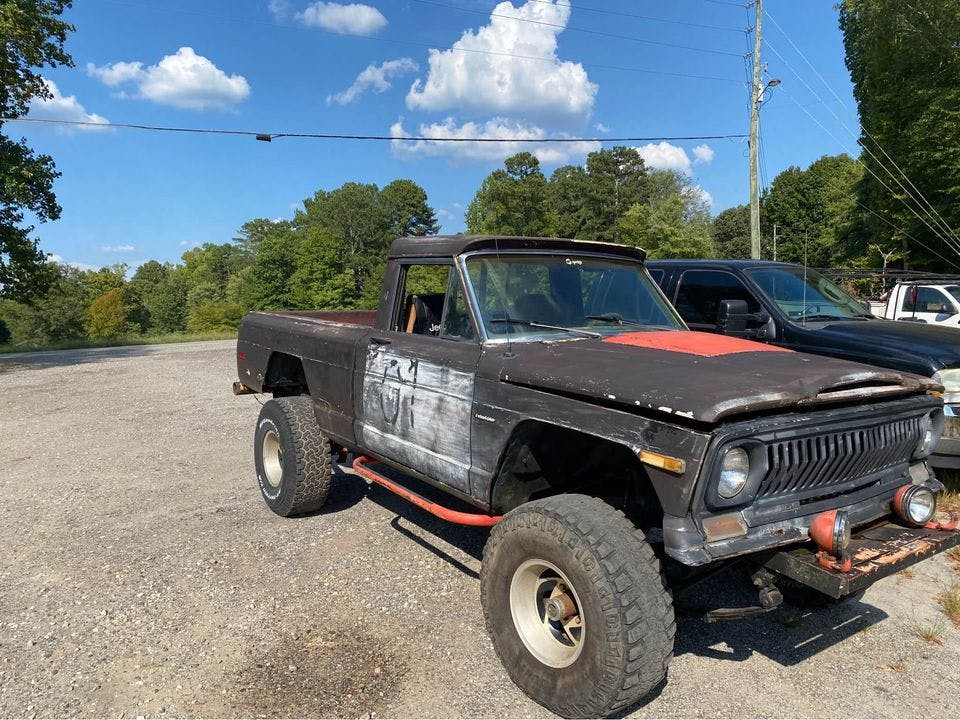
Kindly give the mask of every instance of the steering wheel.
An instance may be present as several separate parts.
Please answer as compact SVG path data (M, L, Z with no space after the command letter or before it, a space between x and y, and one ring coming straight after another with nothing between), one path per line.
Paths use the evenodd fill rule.
M809 316L819 314L821 307L819 304L812 304L807 306L804 310L799 311L796 316L799 320Z

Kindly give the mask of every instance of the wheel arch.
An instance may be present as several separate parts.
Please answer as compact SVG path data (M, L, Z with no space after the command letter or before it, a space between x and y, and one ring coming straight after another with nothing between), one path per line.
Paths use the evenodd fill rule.
M294 355L274 350L269 356L263 382L263 392L270 392L276 397L280 397L304 394L310 394L302 359Z
M502 514L528 501L571 492L597 497L622 510L642 528L659 527L665 512L649 475L632 448L622 443L580 430L571 429L540 420L525 420L515 427L504 447L491 483L489 501L492 512Z

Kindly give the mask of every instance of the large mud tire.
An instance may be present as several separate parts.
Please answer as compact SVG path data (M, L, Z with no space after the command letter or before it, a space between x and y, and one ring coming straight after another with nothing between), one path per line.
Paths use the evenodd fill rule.
M496 652L513 681L532 699L563 717L599 717L616 713L636 703L664 680L673 653L675 622L671 597L664 583L659 561L644 536L623 514L597 498L570 494L529 502L509 512L493 530L484 550L481 577L481 598L486 624ZM574 598L578 613L561 621L536 621L561 604L570 612L569 599ZM562 602L548 607L559 590ZM549 592L546 604L536 605ZM561 630L570 621L571 630ZM524 591L536 587L532 595Z
M323 506L329 492L332 475L331 443L321 432L316 420L310 398L306 396L273 398L263 405L257 423L254 442L254 457L258 483L265 502L278 515L287 517L313 511Z

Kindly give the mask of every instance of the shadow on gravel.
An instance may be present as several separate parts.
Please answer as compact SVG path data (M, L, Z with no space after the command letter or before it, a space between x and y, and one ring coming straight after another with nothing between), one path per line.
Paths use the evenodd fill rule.
M809 659L819 653L888 618L884 611L857 599L815 610L801 609L786 605L761 616L735 621L708 623L700 617L678 614L675 655L690 654L719 660L744 661L756 652L784 666L791 666ZM683 595L684 605L717 607L722 606L744 606L755 604L756 598L741 578L731 571L689 589Z
M142 345L105 348L76 349L35 352L0 355L0 372L11 367L14 369L30 367L66 367L112 359L121 359L147 356L156 353L156 346Z

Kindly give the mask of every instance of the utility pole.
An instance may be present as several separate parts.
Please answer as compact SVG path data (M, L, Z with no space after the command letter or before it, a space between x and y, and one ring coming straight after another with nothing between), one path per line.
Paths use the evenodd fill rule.
M778 225L774 223L773 232L773 259L776 263L777 259L777 239Z
M754 0L756 15L754 32L753 75L751 98L750 134L749 141L750 191L751 259L761 259L759 184L758 178L759 172L758 160L759 148L759 113L762 94L764 89L761 77L761 37L763 10L763 0Z

